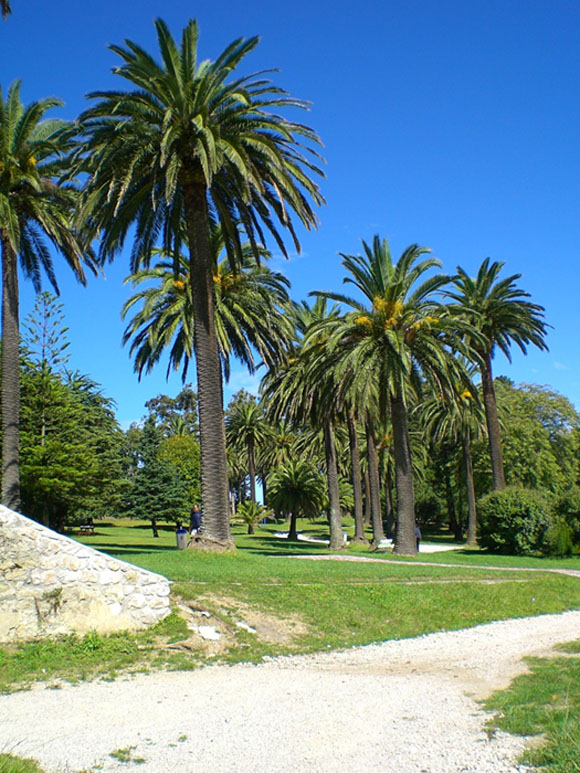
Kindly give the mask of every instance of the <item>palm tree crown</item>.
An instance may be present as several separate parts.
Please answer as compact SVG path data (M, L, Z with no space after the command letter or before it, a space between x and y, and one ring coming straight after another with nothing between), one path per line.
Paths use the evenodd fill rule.
M298 458L282 465L273 473L268 480L269 499L272 506L277 512L290 516L290 526L288 534L288 539L297 539L297 517L317 517L325 504L325 492L324 479L311 462Z
M511 363L510 345L513 341L525 355L528 345L532 344L542 350L547 350L545 339L547 325L544 320L544 308L527 300L530 295L517 287L515 283L521 278L521 274L515 274L497 282L498 276L505 262L491 262L487 257L482 263L474 280L461 267L457 267L457 276L452 279L457 291L448 291L447 295L459 304L461 308L472 314L472 323L482 334L479 343L474 346L484 355L493 355L497 345Z
M351 387L364 401L400 397L405 403L424 388L426 378L437 391L453 391L453 373L465 378L461 364L449 355L453 351L468 352L460 333L474 332L469 324L450 315L447 307L436 298L436 293L451 281L448 276L437 274L425 279L424 274L442 265L436 258L419 259L430 249L413 244L405 250L397 262L393 261L387 241L375 236L372 245L363 242L363 256L342 255L343 265L349 273L343 281L354 285L365 298L362 302L343 294L323 292L315 294L342 302L352 308L338 325L333 320L329 323L335 330L328 340L337 360L337 376L344 394ZM359 366L353 366L355 358ZM377 396L377 384L381 385Z
M216 330L225 379L229 379L232 354L253 373L257 366L255 355L256 350L268 367L280 356L289 343L292 333L291 320L285 313L289 305L288 280L282 275L257 262L249 251L240 266L233 270L227 258L218 261L214 276ZM194 343L191 286L188 275L189 261L181 254L178 260L178 280L175 273L175 261L167 258L162 259L150 268L141 269L124 280L134 286L148 285L135 293L123 306L122 314L124 318L140 304L127 326L123 338L124 343L131 342L130 352L134 357L135 370L138 374L149 373L159 361L164 351L169 350L168 373L181 367L183 381L187 376L190 361L194 353Z
M186 188L199 185L207 193L209 206L223 227L228 254L241 256L240 223L253 247L264 242L263 227L273 235L283 253L287 252L276 223L290 230L299 249L290 214L292 210L308 229L318 222L307 196L320 205L324 201L309 172L322 173L303 151L303 139L314 146L320 142L314 130L269 111L293 107L305 109L308 103L292 98L258 73L226 82L244 58L258 45L258 38L236 40L214 61L197 62L198 26L193 19L184 27L180 49L161 18L155 22L161 56L161 64L135 43L126 39L125 46L110 46L124 62L113 71L137 88L133 91L93 92L89 97L100 101L81 116L81 129L88 142L80 147L93 178L86 201L85 213L96 228L102 228L101 253L112 258L125 239L130 223L137 222L137 235L133 248L133 271L138 261L146 261L160 234L165 251L176 255ZM308 155L317 156L309 147Z

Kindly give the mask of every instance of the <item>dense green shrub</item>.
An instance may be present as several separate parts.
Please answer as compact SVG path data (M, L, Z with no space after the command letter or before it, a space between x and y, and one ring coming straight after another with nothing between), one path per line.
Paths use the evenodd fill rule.
M556 516L562 518L567 523L571 530L573 540L576 545L580 545L580 488L575 485L556 498L554 509Z
M557 556L568 556L580 551L580 488L572 487L555 498L553 504L553 521L545 536L543 552Z
M480 538L481 546L492 551L517 555L545 551L549 531L553 524L553 505L549 494L539 491L513 487L501 491L493 492L481 498L478 503Z
M574 552L574 545L573 530L563 517L555 516L545 535L542 551L548 555L561 557L562 556L571 556Z

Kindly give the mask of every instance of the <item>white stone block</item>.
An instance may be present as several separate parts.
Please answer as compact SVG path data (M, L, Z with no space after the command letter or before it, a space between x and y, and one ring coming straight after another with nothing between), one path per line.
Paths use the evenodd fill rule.
M100 572L99 577L99 583L104 585L107 584L117 582L117 575L109 570L105 570Z
M169 600L166 598L162 598L158 597L149 601L149 605L151 609L157 609L165 608L169 606Z
M125 600L125 606L132 608L141 608L145 606L147 602L145 597L139 593L135 593Z

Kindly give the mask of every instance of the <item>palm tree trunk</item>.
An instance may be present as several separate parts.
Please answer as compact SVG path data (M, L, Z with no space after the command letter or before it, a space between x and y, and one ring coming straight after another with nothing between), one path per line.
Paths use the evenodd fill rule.
M417 551L415 528L414 496L413 475L408 429L408 419L406 406L401 393L397 391L397 394L391 397L391 412L393 431L393 439L395 463L397 501L397 515L396 536L394 552L403 555L415 555Z
M491 460L493 485L495 490L503 490L506 486L505 481L501 440L492 371L491 354L486 354L484 365L481 370L483 399L484 403L488 433L490 454Z
M255 505L256 501L256 477L254 455L254 449L253 442L248 442L247 451L248 449L248 467L250 486L250 498Z
M364 497L364 525L370 526L372 522L371 493L370 495L370 478L368 466L368 462L364 472L364 476L363 476L365 496Z
M380 486L378 464L378 458L374 430L370 414L366 415L365 426L367 445L367 456L369 479L369 486L371 509L371 517L373 532L373 537L372 544L376 547L381 540L385 537L383 528L380 495Z
M290 522L289 526L288 539L296 541L298 540L297 525L297 513L293 511L290 515Z
M0 238L2 253L2 279L3 283L2 306L2 395L1 399L2 415L2 504L18 512L21 508L20 491L19 460L20 385L19 354L19 305L17 256L10 242L7 234L1 231Z
M386 521L387 531L387 537L392 538L394 535L395 521L392 494L392 479L391 474L390 463L388 460L386 464L385 483L384 487L387 515Z
M329 550L339 550L344 549L345 545L343 537L338 480L338 471L335 442L332 421L329 420L324 422L324 441L326 461L326 469L329 498L329 521L330 531Z
M467 491L468 513L467 536L467 545L477 545L477 515L471 452L471 446L469 432L464 432L462 437L463 457Z
M355 530L354 542L367 542L364 531L363 516L362 489L360 469L360 454L358 442L358 436L355 417L353 412L349 411L347 418L351 461L353 490Z
M455 539L460 540L462 536L462 532L457 513L449 468L449 452L447 446L444 446L443 459L443 472L447 509L449 521L449 531L453 534Z
M222 395L222 373L215 325L214 272L209 240L209 221L205 185L201 183L183 185L184 207L190 254L190 276L194 325L194 343L196 363L200 435L202 496L203 500L203 516L201 528L201 542L215 543L232 549L234 545L230 532L228 502L228 484L225 431Z
M263 472L261 476L263 497L262 495L262 497L264 506L267 506L267 475Z

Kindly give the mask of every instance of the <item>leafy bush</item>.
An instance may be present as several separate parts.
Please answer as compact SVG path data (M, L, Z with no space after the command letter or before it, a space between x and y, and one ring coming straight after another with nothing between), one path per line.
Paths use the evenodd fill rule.
M563 519L570 528L573 542L580 546L580 487L574 486L567 490L556 499L554 509L556 516Z
M554 517L552 524L545 534L544 552L556 556L568 556L580 551L580 488L572 487L555 498L553 506Z
M493 492L481 498L478 503L480 538L481 546L492 551L516 555L545 551L549 532L554 520L552 503L549 494L539 491L513 487L501 491Z
M543 547L543 552L549 555L556 556L569 556L573 554L574 548L573 532L571 527L563 517L555 517L552 523L546 532Z

